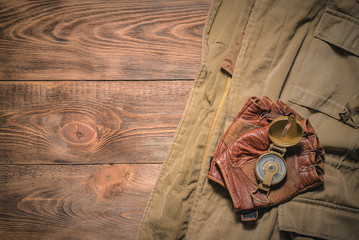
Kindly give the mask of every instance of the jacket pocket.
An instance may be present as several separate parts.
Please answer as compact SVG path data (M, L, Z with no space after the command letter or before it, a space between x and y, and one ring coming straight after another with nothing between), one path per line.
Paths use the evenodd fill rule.
M321 112L327 115L343 122L355 128L359 128L359 33L359 20L327 8L315 30L314 36L296 80L290 96L289 101Z
M286 234L294 239L311 239L315 238L326 239L335 239L342 240L359 239L359 231L356 230L359 223L359 212L357 209L353 209L319 201L312 200L301 198L298 199L279 206L278 213L279 230L282 234Z

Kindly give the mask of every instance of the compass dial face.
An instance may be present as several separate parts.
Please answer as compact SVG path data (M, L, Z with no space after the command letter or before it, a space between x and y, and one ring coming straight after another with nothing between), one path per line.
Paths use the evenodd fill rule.
M272 153L266 153L258 158L255 169L256 171L256 175L260 181L263 181L266 175L265 166L268 162L273 162L277 164L278 166L278 172L273 176L272 181L272 185L274 185L282 181L284 178L286 174L286 165L284 159L280 156L276 154Z

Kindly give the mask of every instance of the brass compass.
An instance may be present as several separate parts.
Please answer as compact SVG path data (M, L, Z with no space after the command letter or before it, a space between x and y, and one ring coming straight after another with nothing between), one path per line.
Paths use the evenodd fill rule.
M287 170L286 163L284 157L285 152L287 147L293 146L299 143L302 137L304 132L302 127L299 123L294 116L282 116L273 120L269 127L268 132L269 137L272 142L269 147L268 152L260 156L257 160L255 168L255 174L259 182L259 184L255 190L251 192L252 198L258 201L266 204L270 203L269 195L271 186L275 185L283 181L286 175ZM254 194L260 190L265 192L267 196L268 201L263 201L257 198Z

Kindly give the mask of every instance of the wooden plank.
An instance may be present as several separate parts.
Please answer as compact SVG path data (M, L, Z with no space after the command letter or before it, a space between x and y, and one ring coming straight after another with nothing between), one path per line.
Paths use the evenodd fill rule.
M107 81L43 82L0 82L0 164L66 164L121 163L162 163L185 106L192 85L192 81Z
M137 1L123 0L119 1L99 0L68 1L52 0L29 1L25 0L10 1L0 0L0 80L110 80L193 79L200 64L202 30L211 0L182 0L178 1L158 0Z
M135 239L142 215L160 169L160 164L115 164L113 165L69 165L37 166L33 165L15 166L0 166L0 239L84 239L88 240L109 239Z

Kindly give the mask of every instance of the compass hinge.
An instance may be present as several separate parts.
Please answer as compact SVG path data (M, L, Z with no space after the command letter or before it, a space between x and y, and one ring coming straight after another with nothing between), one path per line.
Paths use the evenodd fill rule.
M275 145L272 143L271 145L270 143L269 151L277 152L278 153L282 156L285 154L286 150L286 148Z

